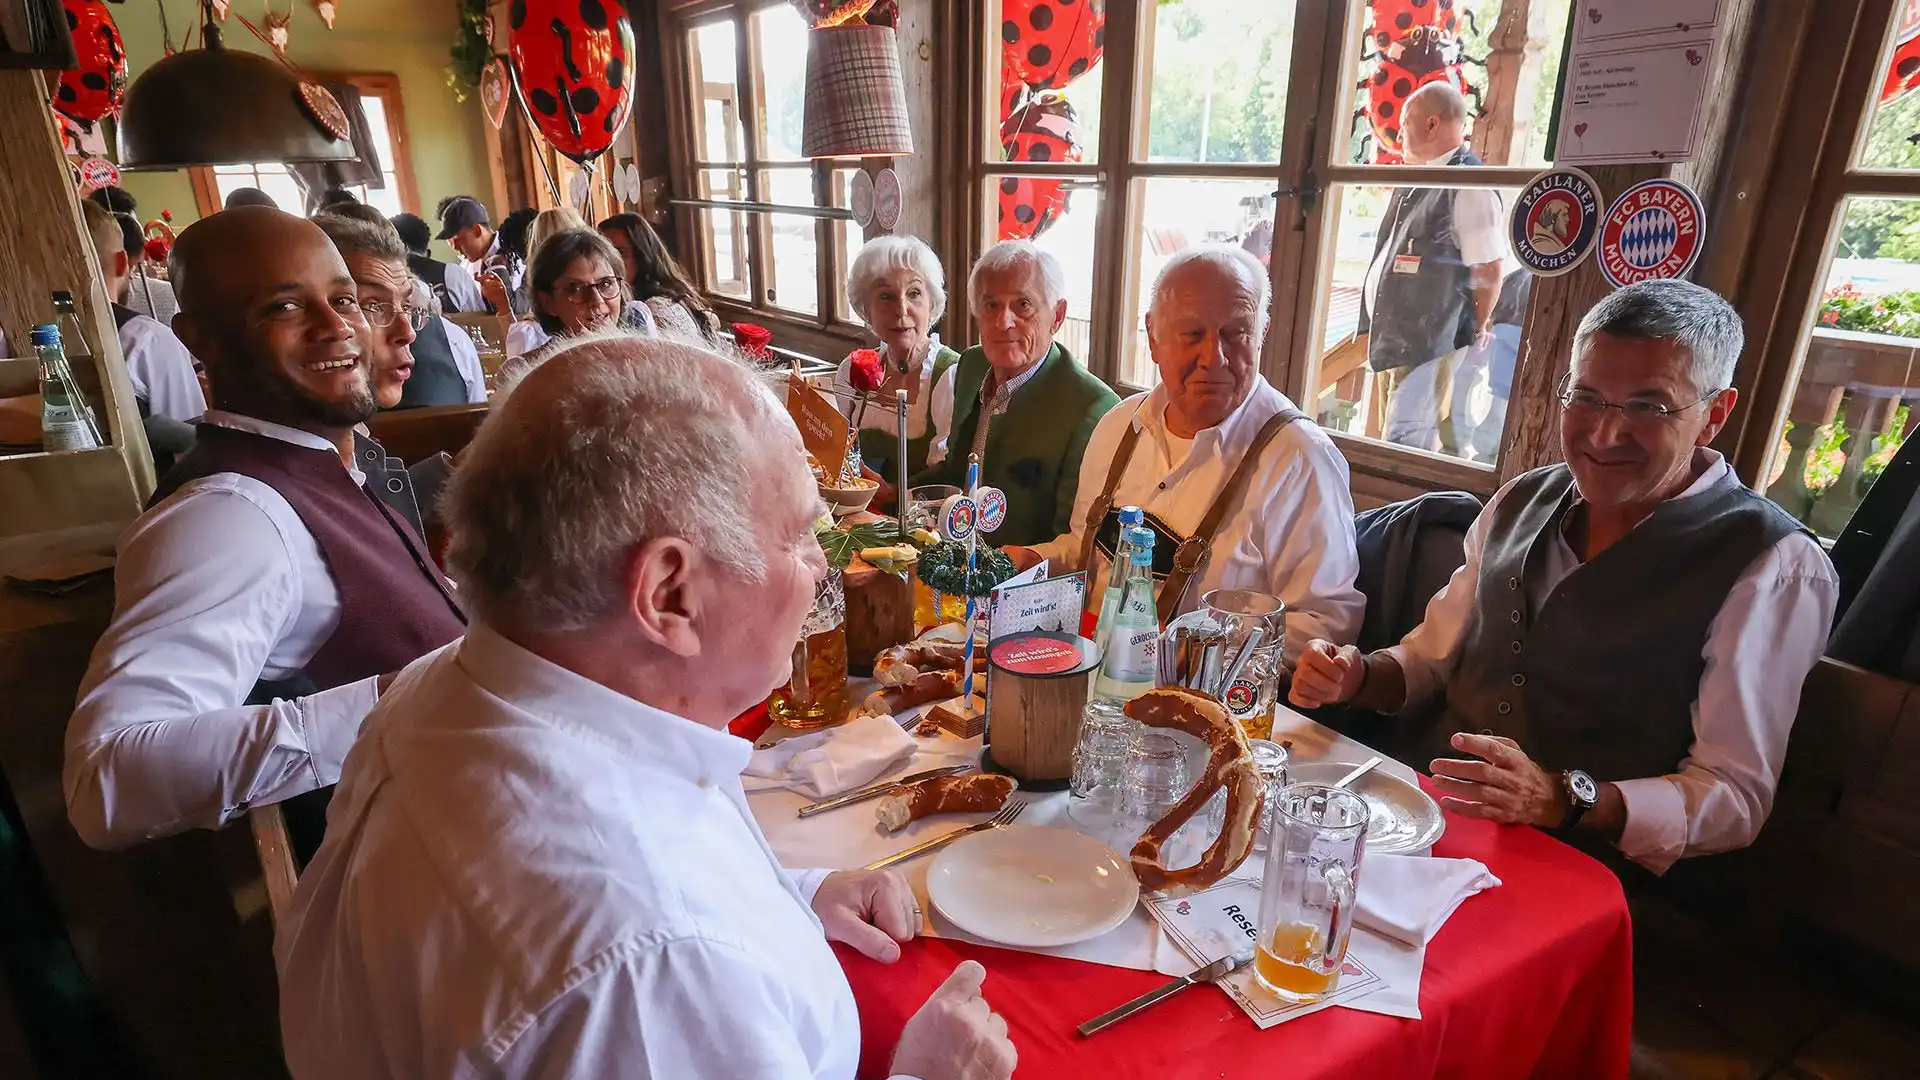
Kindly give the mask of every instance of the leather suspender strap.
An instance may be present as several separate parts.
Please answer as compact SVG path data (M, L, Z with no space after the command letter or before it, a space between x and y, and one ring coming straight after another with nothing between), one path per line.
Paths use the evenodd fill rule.
M1092 573L1091 559L1098 532L1112 506L1114 492L1127 467L1139 437L1139 428L1130 422L1118 445L1102 490L1092 503L1083 525L1083 536L1078 565L1083 570ZM1094 591L1090 586L1086 593L1090 605Z
M1239 499L1250 479L1254 465L1265 447L1289 424L1305 417L1299 410L1288 410L1273 415L1256 434L1229 478L1194 531L1176 550L1173 567L1162 584L1157 607L1159 619L1164 625L1176 612L1187 583L1209 554L1214 536L1230 509Z

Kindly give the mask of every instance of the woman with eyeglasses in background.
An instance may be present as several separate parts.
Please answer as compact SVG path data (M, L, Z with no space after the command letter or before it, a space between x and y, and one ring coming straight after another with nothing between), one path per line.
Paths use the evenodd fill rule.
M722 323L703 299L684 268L676 261L652 227L639 214L621 213L600 222L599 230L621 254L624 275L631 289L633 298L647 305L662 333L704 345L717 342Z
M507 361L500 372L503 383L537 366L544 358L553 339L619 327L651 336L658 334L654 317L645 304L632 300L618 251L600 233L578 228L548 237L538 246L528 272L533 319L517 322L508 330Z

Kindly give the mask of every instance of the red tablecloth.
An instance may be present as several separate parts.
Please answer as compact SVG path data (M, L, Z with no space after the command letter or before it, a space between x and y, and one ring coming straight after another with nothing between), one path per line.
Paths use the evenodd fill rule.
M1443 1077L1476 1080L1529 1077L1575 1080L1626 1077L1632 1016L1631 937L1627 906L1616 877L1595 860L1535 830L1452 816L1435 854L1480 859L1504 884L1463 904L1428 948L1420 995L1421 1020L1407 1020L1335 1007L1262 1032L1216 988L1196 987L1088 1040L1077 1035L1076 1024L1165 982L1166 976L936 939L909 944L899 962L886 967L836 945L858 1001L864 1049L860 1077L885 1078L889 1055L906 1020L961 959L976 958L989 969L986 998L1007 1021L1020 1058L1016 1077L1180 1080L1184 1078L1284 1077L1288 1080Z

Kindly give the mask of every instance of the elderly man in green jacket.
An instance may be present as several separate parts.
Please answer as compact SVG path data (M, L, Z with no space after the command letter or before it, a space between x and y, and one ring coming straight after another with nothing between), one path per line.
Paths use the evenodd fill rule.
M1025 241L1005 241L987 249L972 269L969 285L970 308L981 327L981 343L962 354L957 367L949 454L945 460L913 477L911 484L964 484L969 454L981 454L981 483L1003 490L1009 503L1005 522L989 539L998 545L1039 543L1069 530L1084 450L1097 422L1118 402L1117 395L1054 340L1067 314L1063 269L1055 258Z

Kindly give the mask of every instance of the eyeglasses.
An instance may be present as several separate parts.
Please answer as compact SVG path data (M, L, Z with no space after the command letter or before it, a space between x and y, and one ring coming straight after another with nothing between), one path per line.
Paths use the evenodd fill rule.
M1593 391L1564 386L1557 396L1564 410L1587 419L1596 419L1608 410L1617 410L1628 426L1646 427L1671 418L1712 400L1725 390L1713 390L1695 401L1683 406L1671 406L1662 402L1645 399L1633 399L1623 403L1610 402Z
M383 301L370 301L359 304L371 327L384 328L391 326L398 315L404 314L411 328L416 332L424 330L430 317L430 312L410 305L399 308Z
M612 299L618 295L622 280L614 275L587 282L571 282L562 287L561 292L568 301L575 304L584 304L595 298L605 300Z

